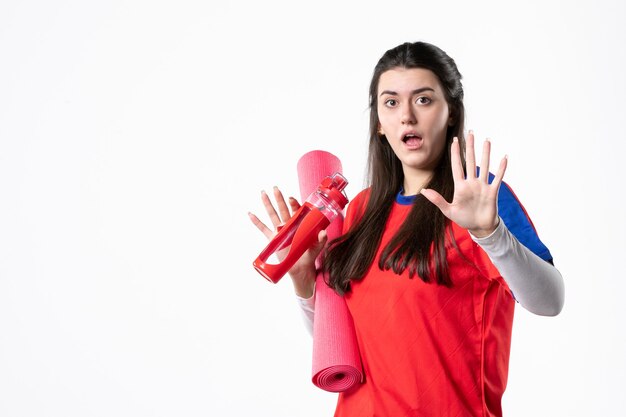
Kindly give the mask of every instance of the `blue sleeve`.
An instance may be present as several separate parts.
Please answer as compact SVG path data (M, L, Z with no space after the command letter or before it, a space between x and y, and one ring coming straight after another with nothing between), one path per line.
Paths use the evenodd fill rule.
M539 238L533 224L532 223L524 208L508 184L503 181L499 188L498 201L498 213L511 233L516 237L519 242L538 256L548 262L553 263L553 259L548 248L543 243ZM488 180L490 184L496 176L490 172ZM477 167L477 176L481 170Z
M552 263L553 259L549 250L539 238L535 229L530 219L522 205L508 184L503 182L500 186L498 197L498 212L504 223L513 235L527 248L544 260Z
M553 258L548 249L539 238L533 224L521 203L508 184L503 181L498 191L498 213L509 230L517 239L523 245L542 259L553 264ZM487 182L492 183L495 177L490 171ZM476 169L478 176L480 172L479 166ZM511 295L516 299L512 291Z

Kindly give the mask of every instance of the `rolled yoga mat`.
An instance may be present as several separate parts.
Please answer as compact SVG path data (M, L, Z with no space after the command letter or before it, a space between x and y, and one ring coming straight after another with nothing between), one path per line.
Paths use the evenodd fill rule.
M338 392L345 391L362 382L364 378L353 321L344 299L326 285L321 271L316 278L316 292L313 334L312 382L319 388L332 392ZM341 161L334 155L328 152L318 150L309 152L302 156L298 162L297 167L301 195L303 200L315 190L324 177L329 176L336 172L342 173ZM327 229L328 241L342 235L343 216L339 215Z

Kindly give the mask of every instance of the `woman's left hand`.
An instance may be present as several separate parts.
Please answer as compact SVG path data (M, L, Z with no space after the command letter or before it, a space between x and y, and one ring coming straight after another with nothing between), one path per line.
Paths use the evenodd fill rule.
M497 198L499 188L506 170L507 162L507 156L503 158L493 181L490 185L488 181L489 175L490 143L487 139L483 146L483 150L479 176L476 176L476 169L473 132L469 131L466 145L466 164L467 176L465 177L460 156L460 148L457 138L454 138L451 149L451 159L454 184L454 193L452 202L448 203L437 191L430 189L422 189L421 193L441 210L445 216L477 237L484 237L489 235L494 231L498 224Z

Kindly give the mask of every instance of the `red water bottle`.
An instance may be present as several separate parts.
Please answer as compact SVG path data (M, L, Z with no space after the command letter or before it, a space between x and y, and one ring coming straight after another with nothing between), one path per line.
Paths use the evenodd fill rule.
M317 188L305 201L298 211L283 226L278 228L278 232L253 263L254 267L263 277L276 284L289 270L303 254L307 250L317 242L319 232L325 229L337 215L341 213L348 201L343 191L348 182L340 173L335 173L330 177L326 177ZM276 264L272 264L267 262L271 256L286 248L288 251L283 260Z

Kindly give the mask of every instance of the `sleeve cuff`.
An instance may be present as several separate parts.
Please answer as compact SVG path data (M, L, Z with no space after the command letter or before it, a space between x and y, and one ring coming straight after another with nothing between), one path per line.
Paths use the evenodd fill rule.
M489 249L496 250L501 247L505 245L507 236L507 229L502 218L498 217L498 223L494 231L490 235L483 237L476 237L470 231L469 233L472 240L481 246L485 250Z

